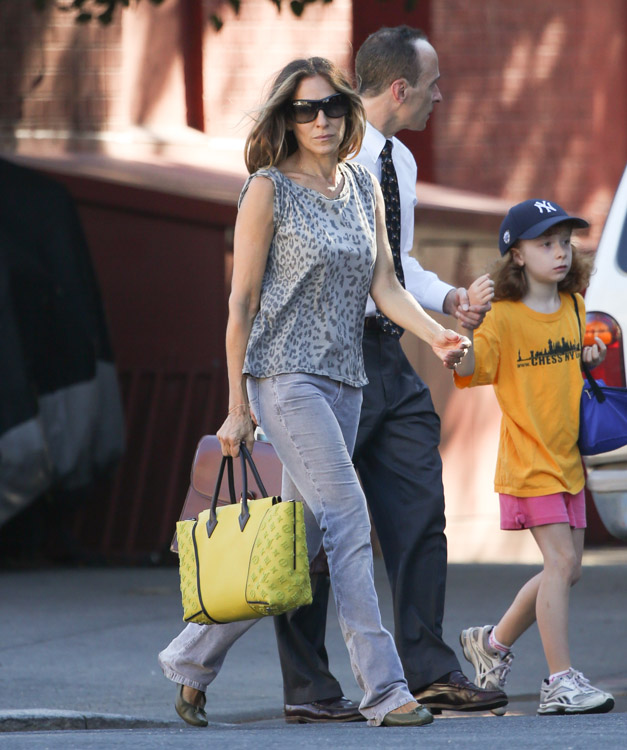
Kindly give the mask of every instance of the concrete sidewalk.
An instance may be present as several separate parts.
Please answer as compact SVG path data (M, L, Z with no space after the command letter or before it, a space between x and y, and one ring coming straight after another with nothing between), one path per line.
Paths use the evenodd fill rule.
M161 675L155 655L183 627L176 568L77 569L55 568L34 571L0 572L0 730L182 726L173 709L175 687ZM571 649L574 665L595 683L612 691L617 699L616 711L627 711L627 641L624 636L627 619L627 548L587 555L583 579L573 591L571 609ZM282 717L282 685L272 621L264 618L231 651L220 675L207 694L207 711L212 722L235 723ZM539 567L511 565L450 565L444 638L455 648L466 673L472 678L472 669L463 659L458 641L460 628L496 621L522 583L538 571ZM535 713L541 680L547 672L536 627L515 644L516 658L508 684L512 713ZM349 697L359 701L360 693L353 677L332 604L327 629L327 645L332 669ZM381 559L375 561L375 572L384 624L392 628L390 593Z

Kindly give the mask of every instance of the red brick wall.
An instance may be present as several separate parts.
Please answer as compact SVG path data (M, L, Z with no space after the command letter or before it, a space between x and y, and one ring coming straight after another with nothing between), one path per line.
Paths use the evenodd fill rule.
M69 14L55 11L42 14L34 11L32 3L18 0L0 3L0 130L6 138L17 124L21 129L61 129L79 131L95 131L109 124L116 99L119 95L121 74L121 26L119 18L109 27L105 29L96 24L77 26Z
M214 0L205 0L204 6L207 10L219 4L225 25L218 33L208 24L205 30L204 51L205 123L207 133L212 136L244 138L251 124L246 115L258 106L270 78L292 59L317 55L330 58L347 71L351 68L352 0L334 0L329 4L315 3L307 7L299 20L290 11L286 1L280 14L268 0L245 0L237 17L230 10Z
M594 241L627 158L627 51L627 3L623 0L553 0L549 3L533 0L468 2L464 0L432 0L431 37L439 53L444 101L431 121L435 147L435 176L438 183L505 197L514 202L535 196L550 197L572 210L582 211L595 223L590 238Z
M145 0L127 10L117 9L113 24L104 28L97 23L76 25L74 15L56 10L41 14L34 11L30 2L19 0L0 0L0 148L12 150L13 131L70 130L83 135L138 126L154 129L160 139L187 125L184 53L189 47L180 7L190 0L167 0L157 8ZM287 1L280 13L268 0L243 0L238 17L222 0L201 0L199 39L203 45L204 113L206 133L219 138L244 138L250 125L245 115L259 104L264 85L285 63L298 56L322 55L330 58L347 70L351 68L352 0L335 0L329 4L316 3L306 8L299 20L291 13ZM76 140L69 145L72 150L98 149L98 141L91 138L91 144ZM219 10L225 23L218 33L209 22L210 14ZM32 90L32 83L43 72L40 84ZM192 77L197 86L197 71L186 71Z
M623 0L533 0L468 2L464 0L422 0L407 22L426 26L439 53L444 101L435 110L426 133L404 136L417 154L422 176L443 185L500 196L515 201L535 195L548 196L594 221L590 242L593 246L627 157L627 3ZM186 123L180 3L184 0L168 0L157 9L144 0L136 8L119 13L111 27L77 26L69 13L35 14L29 1L1 0L0 5L0 147L9 148L15 126L22 130L69 130L83 134L120 130L131 124L154 128L166 139L168 128L182 128ZM309 5L300 20L293 17L286 2L281 13L267 0L244 0L238 18L220 0L203 0L204 101L199 90L197 100L209 136L243 139L250 124L245 114L254 109L270 76L292 57L321 54L350 69L354 26L356 42L383 23L398 23L401 0L358 0L337 0ZM226 23L219 34L211 28L207 16L219 7ZM87 146L81 139L62 143L62 149L101 148L102 138Z

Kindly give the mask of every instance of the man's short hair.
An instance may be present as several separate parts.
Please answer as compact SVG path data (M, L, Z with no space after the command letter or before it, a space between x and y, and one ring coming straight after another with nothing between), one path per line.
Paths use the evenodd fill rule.
M420 61L414 43L419 40L428 41L425 33L421 30L402 25L395 27L383 27L369 36L361 46L356 56L355 69L358 90L360 94L368 96L377 96L394 81L404 77L411 86L415 86L420 76Z

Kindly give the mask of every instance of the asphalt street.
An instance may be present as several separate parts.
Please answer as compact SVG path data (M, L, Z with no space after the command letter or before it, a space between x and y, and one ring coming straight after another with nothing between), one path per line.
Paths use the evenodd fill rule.
M181 728L46 732L0 734L0 749L23 750L162 750L206 750L213 747L222 750L261 750L273 748L297 748L301 750L321 750L325 748L348 750L363 750L369 748L404 750L424 748L430 750L478 750L500 747L519 749L589 750L593 748L623 748L627 734L627 713L569 717L439 718L430 726L415 728L370 728L363 724L325 725L287 725L280 720L229 726L210 725L207 729Z
M571 609L571 648L574 665L596 684L615 693L617 704L613 712L602 716L536 717L539 684L547 672L536 628L529 630L515 646L516 656L508 686L511 707L506 717L446 713L428 727L405 729L369 728L364 725L286 725L282 718L282 688L272 620L263 619L233 647L217 680L207 693L208 729L194 729L183 724L173 711L174 686L161 675L155 654L183 627L176 568L54 568L0 573L0 748L204 748L285 747L314 748L460 747L568 748L623 747L627 736L627 640L624 636L627 611L627 549L587 556L582 580L573 591ZM450 565L444 634L466 668L457 638L462 627L495 622L520 585L539 570L533 565ZM360 698L331 604L326 640L332 669L350 698ZM375 560L375 572L384 624L392 627L391 602L382 562Z

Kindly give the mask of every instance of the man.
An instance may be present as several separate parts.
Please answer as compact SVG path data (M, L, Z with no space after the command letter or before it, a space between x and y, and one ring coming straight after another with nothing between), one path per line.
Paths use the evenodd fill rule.
M395 640L409 686L418 701L438 714L443 709L467 711L501 709L508 701L503 691L478 688L462 674L458 658L442 638L447 559L441 461L439 451L440 424L428 389L405 358L399 340L403 331L380 314L369 298L364 329L363 350L369 385L364 388L361 417L354 455L381 546L393 595ZM403 26L381 29L366 40L356 56L356 74L368 121L364 142L356 159L374 173L381 183L386 205L386 221L399 279L424 307L457 316L471 329L480 323L487 309L469 308L466 289L455 289L423 269L410 254L413 245L417 166L412 154L394 135L402 129L424 130L434 105L443 99L438 87L439 74L437 54L422 31ZM285 712L287 721L342 721L359 719L356 707L344 698L339 684L328 671L324 641L327 587L317 576L313 605L275 619L284 680ZM400 212L394 208L400 198Z

